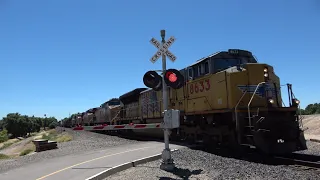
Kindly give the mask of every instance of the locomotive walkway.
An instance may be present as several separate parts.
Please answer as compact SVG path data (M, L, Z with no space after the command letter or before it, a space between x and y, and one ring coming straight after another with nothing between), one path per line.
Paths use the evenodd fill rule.
M85 153L66 156L38 162L0 174L0 179L7 180L15 180L19 179L28 180L64 180L62 179L70 180L74 180L85 179L90 177L98 173L124 163L133 161L142 158L155 155L161 153L164 147L164 143L160 142L139 142L139 143L114 147L97 151L93 151ZM178 149L184 146L174 145L170 144L170 149Z

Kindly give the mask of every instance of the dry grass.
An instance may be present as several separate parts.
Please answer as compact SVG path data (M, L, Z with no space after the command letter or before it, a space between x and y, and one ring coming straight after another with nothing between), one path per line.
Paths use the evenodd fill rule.
M0 143L0 150L4 149L10 146L15 143L21 141L18 139L9 139L9 140L2 143Z
M35 145L33 144L32 140L30 140L24 145L26 146L24 146L20 149L19 150L16 154L17 156L19 153L19 156L23 156L35 151L36 149Z
M32 149L26 149L22 151L19 155L22 156L26 155L32 152L34 152L34 150Z
M56 141L59 143L62 142L66 142L71 141L73 137L72 136L68 134L64 134L64 135L59 136L61 137L57 137Z
M73 137L67 133L66 132L60 133L59 133L54 129L52 130L51 130L47 132L41 136L41 139L47 139L49 140L58 142L58 143L71 141Z
M39 132L34 134L33 136L34 138L33 137L34 140L38 139L42 139L43 135L47 135L54 130L50 130L46 131L42 130Z
M58 142L58 143L70 141L74 138L66 132L58 132L54 129L50 129L52 130L42 131L38 133L32 133L32 137L27 138L23 140L15 139L11 139L5 142L1 143L0 144L0 159L14 158L19 156L23 156L31 153L35 151L35 146L32 141L38 139L47 139L49 140Z
M35 151L35 146L32 141L32 139L28 139L30 140L25 140L27 141L20 143L22 144L17 145L14 147L9 149L9 148L6 150L4 154L12 158L13 158L25 155Z
M0 154L0 159L9 159L11 157L4 154Z
M307 128L305 132L304 132L307 139L313 138L316 139L320 139L320 114L316 114L318 115L306 115L302 116L303 120L302 120L304 128Z

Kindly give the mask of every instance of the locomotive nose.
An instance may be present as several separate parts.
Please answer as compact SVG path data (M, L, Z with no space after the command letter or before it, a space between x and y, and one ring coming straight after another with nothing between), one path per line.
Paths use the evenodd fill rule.
M295 119L286 117L286 115L277 113L277 115L270 113L264 120L256 125L256 130L254 134L254 140L258 148L264 152L272 154L282 154L299 150L306 149L306 142L302 131L299 126L299 122Z

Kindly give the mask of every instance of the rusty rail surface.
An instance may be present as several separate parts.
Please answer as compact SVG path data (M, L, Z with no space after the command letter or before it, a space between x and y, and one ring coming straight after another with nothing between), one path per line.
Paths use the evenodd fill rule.
M306 169L313 169L320 170L320 156L305 154L292 153L291 155L283 156L275 156L274 159L282 164L296 167Z

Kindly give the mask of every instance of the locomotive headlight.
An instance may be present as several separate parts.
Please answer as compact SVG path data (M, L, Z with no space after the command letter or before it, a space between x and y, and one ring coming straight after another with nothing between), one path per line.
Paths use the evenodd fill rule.
M273 99L269 99L268 102L272 104L274 103L274 100Z
M264 67L264 74L265 80L268 80L269 76L268 69L267 67Z
M297 99L292 99L292 106L297 107L299 105L300 101Z

